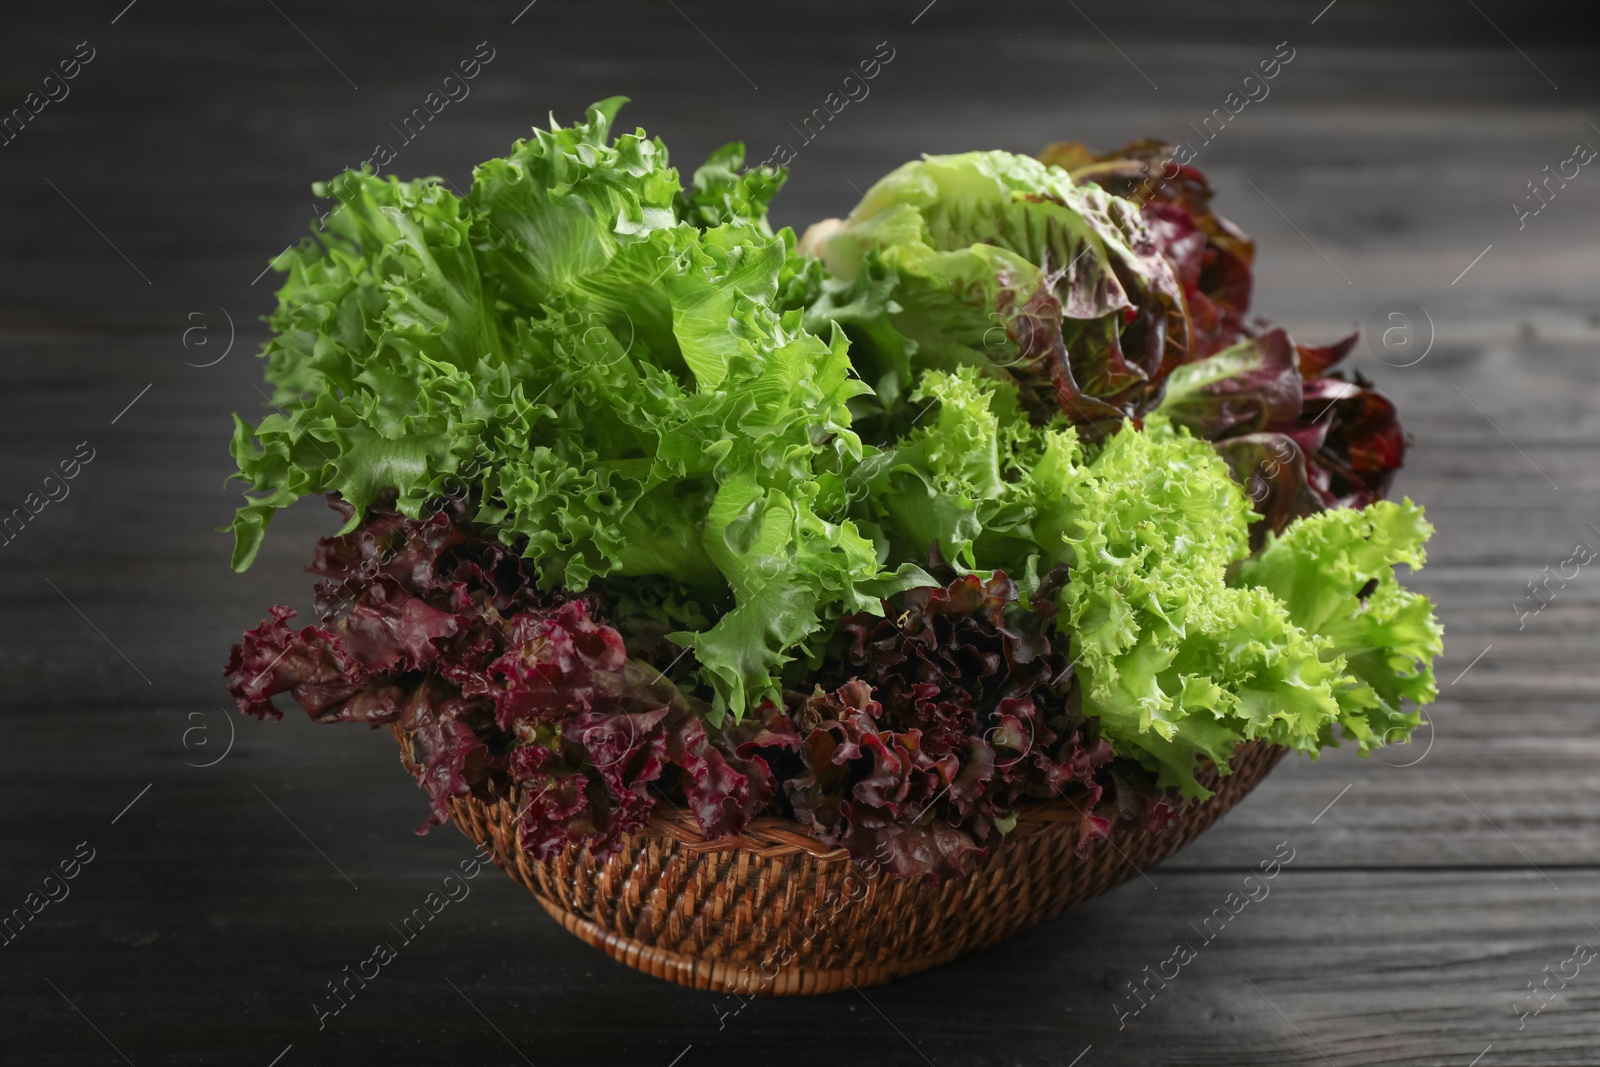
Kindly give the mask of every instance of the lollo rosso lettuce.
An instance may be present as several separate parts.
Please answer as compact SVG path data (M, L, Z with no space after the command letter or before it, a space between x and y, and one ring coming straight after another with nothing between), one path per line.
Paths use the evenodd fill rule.
M351 533L321 540L311 571L323 576L317 587L317 625L291 630L292 609L279 606L235 648L225 671L240 711L263 718L280 716L272 696L287 692L319 722L401 723L409 734L415 774L433 801L426 829L446 821L450 799L472 795L485 802L517 795L519 840L529 853L546 859L571 842L586 842L604 855L642 827L661 796L689 807L707 837L736 832L771 798L775 783L760 756L743 757L692 709L667 672L630 657L622 632L601 622L599 599L544 595L526 564L498 542L463 529L456 506L419 521L387 510L384 501ZM354 508L337 502L347 518Z
M843 844L859 859L875 858L896 873L956 877L1015 823L1018 804L1027 798L1065 797L1076 809L1079 853L1122 817L1160 826L1174 805L1132 761L1113 762L1113 750L1082 712L1066 642L1058 638L1052 589L1065 577L1063 567L1047 574L1031 604L1024 604L1014 583L1001 571L984 580L970 573L939 588L918 588L897 597L886 616L856 615L842 623L826 681L820 678L809 697L790 697L791 716L805 733L798 752L803 765L784 784L794 816L825 842Z
M957 878L998 844L1028 802L1059 797L1075 808L1080 851L1120 821L1158 831L1247 740L1309 753L1352 740L1362 752L1403 739L1437 691L1430 666L1442 642L1429 602L1398 584L1396 566L1420 567L1429 527L1416 506L1383 501L1407 445L1392 405L1365 382L1333 372L1354 339L1317 349L1247 321L1254 246L1210 207L1211 191L1197 171L1152 183L1150 142L1104 156L1057 144L1040 161L996 151L923 158L877 182L849 218L813 226L803 242L765 220L784 173L744 167L741 145L722 147L685 184L644 131L613 134L616 98L477 167L470 190L349 171L323 188L342 200L325 230L280 259L288 270L264 354L275 413L236 426L232 449L250 493L234 520L236 567L250 565L274 511L310 494L326 495L346 521L316 549L317 620L296 630L280 606L235 648L225 673L241 712L273 718L273 696L287 693L320 722L401 723L436 824L454 799L516 800L522 848L540 858L576 844L610 852L668 803L685 810L708 840L776 815L903 877Z
M311 570L318 575L315 624L294 630L291 609L279 606L235 647L225 673L240 710L260 718L280 717L272 697L287 693L318 722L400 723L410 740L410 765L432 804L422 832L446 820L451 799L516 800L519 843L532 856L548 859L575 842L602 856L614 851L664 802L688 812L707 839L737 832L763 812L798 819L825 840L904 877L958 877L1015 823L1018 804L1030 797L1065 797L1078 809L1080 851L1120 818L1161 829L1177 804L1135 760L1118 760L1081 708L1049 593L1065 569L1049 574L1031 608L1004 575L955 577L946 586L914 589L886 605L896 618L862 612L841 619L827 664L809 683L741 723L708 724L704 702L678 688L689 674L666 660L647 620L628 615L604 586L581 598L542 594L526 562L463 522L459 505L418 520L396 514L381 500L355 531L321 540Z

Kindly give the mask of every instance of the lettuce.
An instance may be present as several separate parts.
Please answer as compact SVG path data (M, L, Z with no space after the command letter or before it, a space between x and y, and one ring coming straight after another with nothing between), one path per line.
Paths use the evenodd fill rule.
M1400 589L1391 564L1421 562L1420 540L1429 531L1414 507L1400 520L1397 505L1378 504L1364 512L1344 509L1300 520L1257 561L1246 558L1247 503L1216 454L1202 443L1157 425L1144 434L1121 432L1107 444L1069 499L1078 536L1068 533L1074 571L1063 599L1064 621L1077 638L1078 671L1085 688L1084 706L1119 753L1136 753L1160 771L1160 781L1193 796L1205 795L1193 775L1195 759L1203 755L1225 772L1234 747L1243 740L1261 739L1314 756L1341 734L1357 741L1362 751L1403 738L1419 719L1401 703L1426 704L1436 695L1429 663L1440 650L1440 628L1426 599ZM1238 573L1230 584L1227 572L1238 560Z
M1094 186L1077 186L1066 172L1027 157L994 151L926 157L898 168L873 186L846 220L814 229L807 237L837 280L814 315L854 326L872 380L885 401L918 369L981 365L1025 385L1050 407L1059 406L1081 423L1114 429L1124 416L1141 412L1164 367L1185 344L1182 286L1136 207Z
M546 634L592 643L605 607L608 669L669 679L682 698L631 778L580 818L574 792L532 832L548 844L585 820L623 832L648 810L636 800L660 762L717 777L698 719L762 722L815 698L840 737L891 736L926 791L953 785L930 745L962 750L953 725L992 711L974 690L960 714L893 711L893 694L840 690L866 663L841 657L835 637L887 615L886 648L912 617L908 589L999 582L1020 610L1051 621L1066 668L1033 686L1041 705L1068 709L1159 788L1199 797L1202 760L1225 771L1238 745L1252 738L1310 753L1350 738L1365 752L1417 725L1415 706L1432 699L1440 631L1427 600L1399 587L1395 565L1421 566L1428 526L1415 506L1378 503L1405 445L1391 405L1362 384L1325 376L1348 346L1307 350L1279 331L1241 336L1250 253L1204 205L1209 195L1137 206L1058 167L999 152L923 158L880 180L848 219L813 228L803 243L765 218L783 173L744 169L741 146L724 145L683 184L659 139L611 131L619 97L593 106L582 123L542 130L476 169L470 190L349 171L322 188L342 201L325 229L279 260L288 270L264 353L275 411L252 425L236 417L233 452L250 491L234 522L236 568L251 564L274 511L312 493L339 499L347 538L448 512L460 535L500 546L529 590L522 625L497 606L471 629L489 643L455 646L479 571L425 603L384 582L336 627L293 632L276 615L235 664L240 707L260 713L271 692L288 690L324 719L396 714L412 673L435 672L413 696L453 724L432 739L440 788L459 796L484 739L457 713L437 656L541 648ZM810 765L816 812L837 801L845 762ZM1258 512L1244 490L1258 468L1285 472ZM296 648L258 692L247 668ZM913 809L897 803L871 816L874 834ZM1213 271L1210 247L1238 246L1235 266ZM650 682L626 714L654 715ZM995 635L960 637L965 656ZM510 683L475 681L480 696Z
M1213 449L1183 432L1155 422L1147 432L1115 434L1058 504L1074 570L1064 597L1064 618L1078 639L1078 670L1085 686L1085 708L1100 718L1102 729L1117 751L1136 750L1160 768L1163 784L1178 784L1189 795L1204 795L1194 776L1194 759L1202 754L1224 770L1237 742L1257 738L1311 753L1339 709L1333 690L1338 668L1322 660L1318 644L1291 620L1284 606L1265 590L1227 586L1227 567L1247 554L1248 502Z
M1420 541L1431 531L1414 507L1379 503L1363 512L1345 509L1299 521L1253 561L1249 549L1250 502L1214 447L1161 417L1151 417L1142 431L1128 424L1100 444L1086 447L1070 425L1033 425L1019 408L1015 385L964 369L926 372L912 399L938 398L939 409L893 448L863 507L863 524L882 529L896 547L929 544L960 568L1020 575L1019 587L1033 593L1028 577L1065 563L1069 577L1057 596L1060 631L1069 636L1084 709L1118 754L1139 757L1168 786L1205 796L1195 774L1201 756L1225 770L1238 743L1256 738L1314 755L1343 732L1364 750L1401 737L1418 719L1402 702L1425 703L1435 695L1427 664L1439 650L1439 629L1426 599L1399 588L1392 564L1421 565Z
M872 187L846 219L828 219L808 229L800 247L823 258L828 270L807 306L807 328L843 327L852 339L854 361L886 415L860 409L862 433L891 436L923 371L971 366L1019 386L1019 402L1039 422L1059 412L1093 441L1157 410L1214 444L1258 505L1252 544L1303 515L1334 507L1361 507L1385 497L1408 442L1391 403L1356 373L1349 381L1334 367L1353 349L1355 335L1323 348L1297 344L1283 331L1249 325L1254 243L1211 209L1212 189L1193 166L1168 174L1171 151L1147 140L1101 156L1073 143L1051 145L1038 160L998 151L927 157L894 170Z
M1431 662L1442 650L1442 631L1428 598L1402 588L1393 569L1400 563L1419 570L1426 560L1422 545L1433 531L1420 508L1408 499L1399 504L1382 500L1361 510L1337 509L1300 520L1279 537L1271 537L1258 556L1242 562L1235 581L1271 591L1284 605L1295 623L1320 638L1345 666L1347 683L1337 691L1343 733L1358 743L1361 751L1402 739L1419 723L1419 714L1404 706L1430 703L1438 693Z
M695 656L713 693L713 718L778 696L777 671L842 613L879 610L879 597L931 580L913 565L884 570L874 544L849 521L839 484L871 453L852 430L849 401L868 390L852 373L842 333L826 340L802 329L800 312L777 307L780 284L795 282L793 232L772 233L763 214L781 179L768 172L738 174L739 148L722 148L684 190L662 144L639 133L609 136L619 97L591 108L584 123L542 131L476 170L470 194L460 196L434 179L402 182L350 171L328 187L342 200L325 233L292 252L265 356L277 411L252 426L237 418L233 446L241 477L255 490L234 521L236 568L250 565L273 511L309 493L336 493L353 507L346 533L380 500L413 519L434 499L466 494L475 520L535 563L541 588L581 591L598 579L668 577L704 605L733 599L712 627L673 635Z
M985 539L984 567L1019 569L1032 545L1030 531L1015 529L1026 505L1015 480L1034 455L1031 429L1017 410L1016 391L977 376L969 367L953 373L929 371L909 395L915 404L939 408L900 440L880 466L881 474L873 481L870 504L878 509L875 520L889 535L895 554L916 558L936 547L939 555L969 570L979 566L975 542ZM1021 535L1022 543L1009 552L998 542L1012 532Z
M571 843L585 843L597 857L610 855L643 826L660 799L689 808L707 838L737 832L772 800L776 784L764 759L735 752L742 741L765 737L750 724L740 733L709 731L667 673L630 657L624 635L600 618L595 600L539 594L526 564L500 544L457 526L452 507L419 521L375 507L355 532L321 540L311 570L322 576L316 595L317 624L292 631L293 609L279 605L233 649L224 672L240 712L265 719L282 717L272 698L287 692L320 723L400 724L407 736L408 765L432 801L420 834L448 819L451 799L516 800L518 843L531 856L550 860Z

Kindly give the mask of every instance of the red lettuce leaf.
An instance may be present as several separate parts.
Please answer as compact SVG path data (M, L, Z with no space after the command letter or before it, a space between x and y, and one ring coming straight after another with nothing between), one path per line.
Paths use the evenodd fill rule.
M516 795L521 843L530 854L546 858L580 841L602 855L642 828L658 801L681 796L707 838L735 833L770 802L776 783L763 757L736 749L752 740L780 751L797 745L772 718L749 720L739 734L708 736L704 723L662 672L629 658L620 632L594 619L595 600L540 597L519 556L459 525L456 511L414 520L379 509L355 532L321 541L310 569L324 577L316 589L322 626L290 630L291 609L279 606L233 650L225 674L242 713L279 717L271 697L287 692L318 721L401 722L408 736L416 776L432 800L427 828L446 820L449 800L470 795L486 800Z
M1298 427L1305 429L1321 426L1320 443L1312 454L1314 467L1312 484L1329 507L1342 506L1360 508L1386 497L1396 472L1402 466L1409 441L1397 418L1394 404L1357 373L1352 382L1335 375L1306 382L1305 405Z
M1158 404L1197 435L1216 443L1265 516L1251 531L1258 544L1268 528L1280 533L1293 519L1332 506L1362 506L1384 497L1404 457L1407 438L1396 418L1393 404L1363 380L1347 381L1332 371L1354 349L1356 333L1327 346L1296 345L1282 330L1259 331L1245 322L1251 301L1254 242L1211 208L1212 188L1198 169L1175 162L1175 146L1146 139L1102 155L1074 143L1051 144L1039 157L1066 170L1080 183L1094 183L1111 193L1134 201L1183 288L1188 349L1165 361L1136 398L1104 396L1091 384L1085 390L1135 418ZM1253 344L1264 356L1259 366L1176 398L1164 396L1164 389L1177 367L1195 363L1240 343ZM1067 388L1057 387L1060 409L1098 434L1106 430L1108 414L1073 388L1069 377ZM1043 340L1036 342L1037 357L1059 378ZM1302 454L1290 458L1281 448L1289 439Z
M1139 203L1143 217L1162 245L1162 252L1173 265L1183 287L1188 343L1182 362L1198 360L1233 344L1243 336L1251 299L1254 243L1231 223L1211 210L1212 189L1203 174L1194 167L1173 162L1174 146L1148 138L1102 155L1076 143L1049 145L1038 158L1068 171L1078 183L1093 182L1112 194Z
M1304 404L1297 349L1284 330L1276 329L1243 341L1229 353L1248 366L1237 373L1185 388L1182 374L1172 379L1172 386L1160 409L1175 422L1189 428L1195 435L1213 441L1294 423L1300 417ZM1209 365L1197 362L1185 370L1191 373Z
M860 862L877 862L898 877L957 878L996 844L1026 798L1069 798L1080 808L1079 848L1109 832L1109 823L1094 811L1110 782L1103 772L1112 764L1113 751L1077 710L1076 682L1063 642L1056 642L1054 593L1066 575L1058 567L1025 606L1005 574L960 576L942 587L913 589L884 604L884 616L857 614L841 621L832 653L849 682L791 700L791 714L801 737L799 764L782 785L795 816L826 842L844 845ZM1138 820L1161 793L1150 782L1142 797L1128 796Z

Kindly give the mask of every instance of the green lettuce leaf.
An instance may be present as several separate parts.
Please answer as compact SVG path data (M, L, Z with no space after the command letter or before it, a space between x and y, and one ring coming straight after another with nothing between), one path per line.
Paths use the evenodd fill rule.
M878 462L858 467L868 489L865 523L884 532L894 558L927 559L930 547L959 570L1002 569L1020 579L1036 570L1042 558L1055 563L1059 544L1040 546L1032 526L1034 507L1025 474L1044 454L1046 438L1019 409L1017 390L1007 382L981 376L973 367L963 367L951 372L928 371L908 397L917 412L908 430Z
M738 172L743 148L727 145L683 189L659 139L610 132L620 98L591 107L585 122L540 132L478 168L467 195L430 178L406 183L351 171L332 184L342 203L321 236L292 251L265 355L277 410L253 426L236 419L234 455L253 493L235 519L235 567L249 566L273 512L306 494L336 492L355 506L352 525L380 498L413 518L444 496L466 497L474 518L535 563L542 586L580 592L598 579L670 580L669 602L728 605L712 625L674 634L697 657L716 719L779 696L778 672L843 613L879 610L879 597L932 579L914 566L883 566L886 553L849 518L843 482L875 454L853 432L850 401L871 391L852 372L843 335L830 326L831 341L803 329L800 310L784 306L817 280L788 230L773 234L764 215L782 172Z
M1299 626L1321 638L1345 665L1346 683L1335 692L1341 707L1339 723L1346 737L1355 740L1363 753L1376 746L1401 740L1421 721L1415 707L1431 702L1438 693L1431 662L1442 650L1442 629L1427 597L1403 589L1393 569L1400 563L1419 570L1425 562L1423 544L1433 531L1420 508L1407 499L1403 502L1380 501L1361 510L1335 509L1296 521L1281 537L1270 536L1259 555L1240 564L1235 582L1272 591Z
M1247 554L1249 503L1210 446L1158 420L1142 433L1125 426L1062 490L1039 486L1052 498L1041 517L1066 540L1073 569L1061 599L1064 626L1074 637L1085 710L1100 719L1102 731L1117 751L1139 755L1160 771L1162 784L1179 785L1188 795L1206 795L1195 777L1196 757L1204 756L1224 771L1238 742L1258 738L1312 753L1339 709L1333 687L1339 671L1320 657L1320 645L1292 621L1282 603L1263 590L1228 587L1227 567Z
M1071 637L1085 712L1094 716L1117 752L1142 758L1169 783L1199 794L1195 760L1202 755L1224 768L1239 741L1257 736L1309 750L1339 710L1330 684L1337 672L1319 659L1319 646L1289 620L1283 605L1263 591L1228 588L1227 567L1247 553L1248 502L1212 448L1159 420L1143 432L1129 426L1087 455L1070 425L1032 426L1017 404L1017 388L964 367L954 372L929 371L912 397L940 408L899 441L862 504L900 553L933 544L960 569L1002 570L1025 577L1067 562L1069 580L1059 596L1061 629Z
M694 173L691 185L677 196L678 217L702 228L709 228L732 222L744 222L770 233L766 219L769 204L787 180L787 172L780 168L762 167L745 170L745 145L734 141L717 149Z

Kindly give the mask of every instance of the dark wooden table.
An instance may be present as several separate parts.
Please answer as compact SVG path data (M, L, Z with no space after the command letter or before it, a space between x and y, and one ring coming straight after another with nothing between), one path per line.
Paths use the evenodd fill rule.
M9 1064L765 1064L1110 1065L1117 1064L1600 1064L1600 963L1578 969L1535 1016L1529 989L1600 938L1599 731L1600 571L1585 567L1534 615L1526 584L1600 538L1599 178L1589 166L1520 229L1511 201L1581 141L1600 145L1595 39L1581 8L1490 0L1459 3L976 3L964 0L784 4L505 2L322 4L98 0L6 12L0 32L0 108L20 107L31 90L60 94L0 147L1 506L8 513L74 453L93 456L56 500L1 548L0 913L22 905L74 853L94 858L0 953L0 1061ZM273 284L261 267L312 221L311 181L364 158L481 41L494 53L470 92L402 146L393 170L462 180L529 126L617 92L636 98L624 116L666 139L685 168L726 139L799 148L776 218L790 225L845 211L873 178L916 153L1186 135L1283 40L1296 57L1200 156L1226 212L1261 242L1257 306L1306 340L1330 340L1392 300L1412 301L1422 360L1363 346L1354 362L1398 400L1417 442L1399 488L1426 505L1439 532L1416 586L1435 598L1448 629L1439 700L1417 744L1364 761L1347 752L1287 762L1223 824L1144 879L993 950L888 988L744 1007L627 971L562 932L507 878L485 875L322 1031L312 1005L470 850L453 831L413 838L425 807L384 733L243 721L227 712L219 670L231 642L276 600L307 606L306 557L331 516L310 502L279 518L253 571L229 574L229 412L259 413L257 350ZM1250 905L1135 1017L1112 1007L1283 841L1295 854L1266 901ZM795 125L884 41L894 54L870 89L806 144ZM43 78L76 53L93 57L64 88Z

